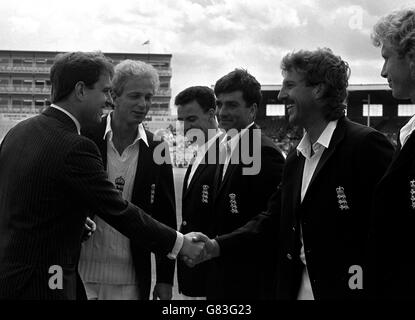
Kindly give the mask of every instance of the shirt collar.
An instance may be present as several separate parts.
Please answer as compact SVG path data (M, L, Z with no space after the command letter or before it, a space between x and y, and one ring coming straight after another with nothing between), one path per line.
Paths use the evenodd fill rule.
M311 145L308 133L306 132L297 147L297 155L302 154L305 158L310 159L311 155L311 148L313 148L314 153L318 151L321 147L328 148L332 137L335 130L337 126L338 120L334 120L329 122L324 130L316 142L311 146Z
M147 146L148 147L149 145L147 135L145 131L144 127L142 123L141 122L138 126L138 130L137 135L133 143L131 144L133 144L137 143L141 138L143 141ZM109 139L112 140L113 132L111 125L111 116L112 112L108 114L106 121L106 127L103 138L105 141L107 134L109 135Z
M231 138L227 135L224 136L221 142L221 144L226 144L224 143L230 144L232 154L239 141L240 137L248 131L248 129L254 125L254 122L251 122L246 128L242 129L239 133L235 135Z
M66 114L66 115L72 119L75 124L77 131L77 132L79 135L81 134L80 129L81 131L81 127L79 122L71 113L64 109L60 107L55 104L51 104L50 108L51 107L54 108Z
M204 155L206 151L210 148L216 139L224 133L219 129L218 129L216 134L206 142L202 145L197 148L197 155L198 157Z
M403 146L406 141L406 140L410 134L414 131L415 127L415 116L413 116L400 130L399 138L401 143L401 146Z

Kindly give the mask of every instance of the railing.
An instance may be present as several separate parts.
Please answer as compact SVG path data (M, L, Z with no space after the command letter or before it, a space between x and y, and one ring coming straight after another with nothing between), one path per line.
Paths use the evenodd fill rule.
M9 72L26 73L44 73L49 74L50 70L50 67L28 66L22 66L4 65L0 65L0 71L6 72L5 71Z
M172 74L172 69L170 68L156 68L156 71L157 69L159 75L162 76L171 76Z
M51 88L49 87L42 87L42 88L31 86L0 86L0 92L3 93L31 93L46 94L50 94L51 92Z
M163 89L159 88L156 94L156 95L161 96L171 96L171 89Z

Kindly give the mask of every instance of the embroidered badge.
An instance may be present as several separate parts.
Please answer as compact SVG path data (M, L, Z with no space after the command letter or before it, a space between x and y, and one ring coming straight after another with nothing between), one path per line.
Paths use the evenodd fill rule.
M229 194L230 201L230 205L231 213L236 214L238 214L239 213L236 200L236 196L233 192L232 194Z
M412 209L415 209L415 180L411 180L413 181L410 181L410 189L411 187L410 193L411 197L410 197Z
M155 203L154 202L155 193L155 189L156 185L154 184L152 184L151 187L150 203L151 204Z
M339 186L336 190L337 194L338 202L340 210L348 210L350 209L348 205L345 193L343 187Z
M115 185L116 189L120 191L122 193L124 188L125 182L124 178L121 176L115 179Z
M206 203L206 204L208 203L209 193L209 186L207 185L203 185L202 188L202 200L201 198L202 203Z

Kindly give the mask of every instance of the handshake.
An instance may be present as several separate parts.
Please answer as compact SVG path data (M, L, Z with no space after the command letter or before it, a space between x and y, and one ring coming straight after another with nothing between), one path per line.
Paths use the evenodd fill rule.
M219 245L216 240L211 239L202 233L198 232L191 232L184 235L184 240L182 248L180 252L181 259L185 262L188 267L193 267L198 264L216 257L220 256L220 249Z

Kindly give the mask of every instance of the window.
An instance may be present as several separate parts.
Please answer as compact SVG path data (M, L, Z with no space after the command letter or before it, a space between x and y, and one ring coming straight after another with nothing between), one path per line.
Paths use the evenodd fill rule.
M411 104L402 104L398 105L398 116L402 117L413 116L415 113L415 105Z
M0 65L8 65L9 63L9 58L5 58L3 57L1 58L0 59Z
M35 100L35 106L37 107L41 107L45 106L45 100Z
M20 99L13 99L12 101L12 105L15 106L21 106L23 103L24 102Z
M45 85L45 80L35 80L35 83L36 87L44 87Z
M161 83L160 84L160 88L167 88L165 89L169 88L169 83L163 83L165 82Z
M31 66L33 63L33 59L31 58L25 58L27 59L23 59L23 64L27 66Z
M369 116L372 117L379 117L383 116L383 105L379 104L370 104ZM365 104L363 106L363 116L366 117L368 116L368 106L369 105Z
M7 106L8 104L8 99L6 98L0 98L0 105L3 106Z
M19 67L22 63L22 59L18 58L14 58L13 61L13 65L19 65Z
M277 104L267 104L266 107L266 116L285 116L285 105Z
M32 87L32 80L23 80L23 85L27 87Z
M25 100L27 99L23 100L23 105L26 107L31 107L32 105L32 100Z
M12 82L13 85L22 85L23 84L23 80L21 79L13 79Z
M0 80L0 85L3 86L7 86L9 83L9 79L3 78L1 79Z

